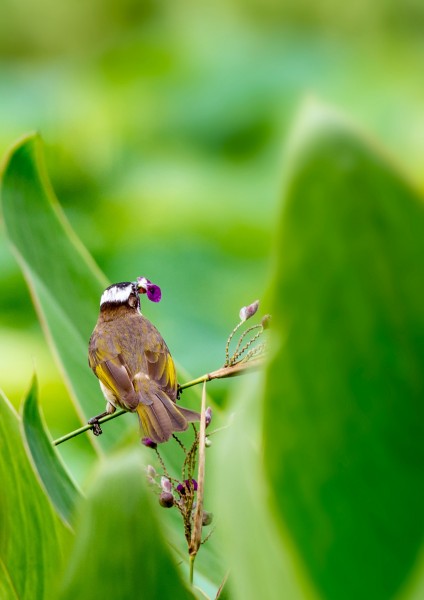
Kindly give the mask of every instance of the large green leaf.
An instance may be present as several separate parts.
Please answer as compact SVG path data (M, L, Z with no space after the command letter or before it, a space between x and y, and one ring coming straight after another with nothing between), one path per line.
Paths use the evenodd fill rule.
M98 313L99 297L107 282L77 238L64 217L50 187L45 169L40 141L37 136L28 136L11 151L3 176L2 201L7 232L31 290L41 320L51 345L59 360L73 396L82 410L82 420L101 411L104 403L98 384L87 364L87 343ZM55 454L48 456L45 433L41 429L33 397L25 407L26 433L34 461L44 484L61 515L69 522L75 495L73 486L66 478ZM125 444L130 439L136 443L137 419L124 416L104 426L104 433L99 440L108 447L118 440ZM172 441L160 449L167 465L178 477L183 457L181 449ZM211 542L200 555L196 568L206 574L206 562L217 565L218 552ZM197 390L188 389L183 395L183 405L195 407L198 400ZM173 539L183 538L180 521L173 518L170 527ZM206 576L219 584L221 574L216 567ZM181 436L190 445L190 432ZM132 431L131 436L123 435L126 431Z
M19 429L19 418L5 397L0 391L0 479L1 483L0 504L0 596L2 600L47 599L55 597L54 592L57 577L63 565L62 549L64 541L68 541L70 535L55 513L32 469L24 448Z
M51 345L58 359L72 396L83 422L102 411L105 405L97 382L88 366L87 355L88 341L97 318L100 294L108 282L73 231L62 212L49 182L44 163L40 139L35 135L30 135L17 144L10 153L3 172L2 195L3 214L7 233L31 291L39 316ZM114 421L114 426L108 428L108 435L99 437L100 442L108 446L121 436L129 422L125 416Z
M233 405L235 418L228 428L214 436L212 447L206 456L206 470L210 487L214 490L214 498L217 521L217 533L229 574L226 586L234 600L254 600L260 598L271 600L304 600L308 585L304 581L301 588L297 579L289 545L285 547L270 507L269 488L264 471L261 437L262 404L260 400L263 395L263 375L248 375L249 380L238 386Z
M63 586L62 599L93 599L93 589L97 598L140 598L161 599L165 598L186 599L193 597L180 578L163 539L159 519L164 510L157 505L157 509L153 504L156 500L151 490L147 489L146 474L143 466L141 450L122 453L108 459L92 482L76 528L76 539Z
M409 577L422 545L424 529L424 300L424 213L422 200L378 149L329 112L310 107L299 126L286 178L286 192L280 230L273 308L279 347L268 371L264 427L266 466L272 484L275 511L290 534L317 590L327 599L392 598Z
M35 376L31 388L23 404L22 413L22 427L31 458L42 483L51 501L65 523L72 524L75 506L80 493L52 443L43 419L38 402L37 382Z

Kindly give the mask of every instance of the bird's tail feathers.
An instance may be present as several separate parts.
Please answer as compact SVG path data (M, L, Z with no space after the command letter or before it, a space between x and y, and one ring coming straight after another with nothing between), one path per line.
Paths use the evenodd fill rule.
M187 421L188 422L195 422L200 421L200 414L196 411L179 406L177 408L179 412L181 412Z
M192 410L177 406L163 391L159 389L152 395L153 399L153 403L148 405L141 403L136 408L144 434L153 441L157 443L161 443L167 441L171 436L173 432L183 431L187 429L188 423L199 420L199 414Z

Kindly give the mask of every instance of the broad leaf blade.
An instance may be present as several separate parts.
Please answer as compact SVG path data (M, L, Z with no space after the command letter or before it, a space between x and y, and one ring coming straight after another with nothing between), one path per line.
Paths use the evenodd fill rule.
M213 489L217 490L214 497L217 520L217 532L229 574L225 589L229 590L229 596L235 600L253 600L259 598L270 600L305 600L307 590L305 583L300 587L288 547L283 544L271 507L268 483L265 476L262 452L261 431L263 376L259 374L246 376L250 379L239 385L232 405L235 417L231 425L213 438L213 446L206 456L206 466Z
M288 176L279 240L273 311L280 347L268 371L264 431L267 469L273 488L275 510L290 533L317 589L328 599L392 598L409 576L422 544L424 529L424 488L422 470L424 459L424 214L422 201L379 152L332 115L311 109L301 127Z
M34 134L23 139L11 152L3 172L2 199L4 220L8 237L14 249L32 293L37 310L47 336L58 359L72 396L83 421L100 412L105 405L97 382L87 363L87 353L88 341L97 319L101 292L108 283L67 222L53 193L46 172L39 138ZM128 419L122 418L117 420L107 436L99 438L101 443L110 446L113 441L119 438L128 425Z
M63 587L62 600L78 598L82 600L93 598L93 589L97 598L133 598L144 597L152 599L172 598L176 600L194 597L183 584L163 539L159 522L159 515L164 509L153 507L152 503L156 501L154 494L147 487L145 470L142 465L141 450L128 453L121 453L108 460L93 481L76 529L76 541Z
M71 525L73 520L75 505L80 495L80 491L71 477L52 443L43 419L38 402L37 383L34 377L31 388L23 404L22 411L22 428L32 461L48 496L59 514L66 524Z
M0 392L0 478L1 484L0 505L0 588L2 600L19 600L54 597L54 590L57 577L63 564L62 550L63 542L69 540L69 533L56 515L37 479L28 460L20 434L18 417L4 395Z

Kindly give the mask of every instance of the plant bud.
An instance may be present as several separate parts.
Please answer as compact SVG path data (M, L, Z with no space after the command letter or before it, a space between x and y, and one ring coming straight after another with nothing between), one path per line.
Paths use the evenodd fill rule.
M209 437L205 437L205 447L210 447L212 445L212 441Z
M147 447L154 449L158 448L157 447L157 443L154 442L154 441L147 437L143 438L142 437L141 443Z
M172 485L170 481L167 477L162 476L161 479L161 487L164 492L172 493Z
M207 511L203 511L202 518L202 526L207 526L211 524L213 520L213 513Z
M172 494L172 493L163 491L160 495L159 498L159 502L161 506L165 508L169 508L173 506L174 502L174 498Z
M259 305L259 300L256 300L256 301L249 305L241 308L239 315L241 322L243 322L250 318L257 312Z
M272 318L271 315L268 314L264 316L261 321L261 326L262 324L263 329L268 329L270 325L270 322Z
M205 411L205 426L208 427L211 422L212 418L212 411L211 407L207 407Z
M156 470L155 469L152 465L147 465L146 470L147 475L152 478L155 478L157 474Z
M182 483L178 484L177 488L176 488L179 494L181 495L185 495L188 490L189 492L190 488L190 480L186 480ZM193 478L191 481L193 487L193 491L197 491L198 487L197 481Z

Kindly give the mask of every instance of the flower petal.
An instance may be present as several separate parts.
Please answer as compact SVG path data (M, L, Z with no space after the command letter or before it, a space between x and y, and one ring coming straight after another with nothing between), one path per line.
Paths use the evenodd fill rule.
M155 302L159 302L161 299L161 290L159 286L152 284L148 283L150 284L147 284L147 296L151 301Z

